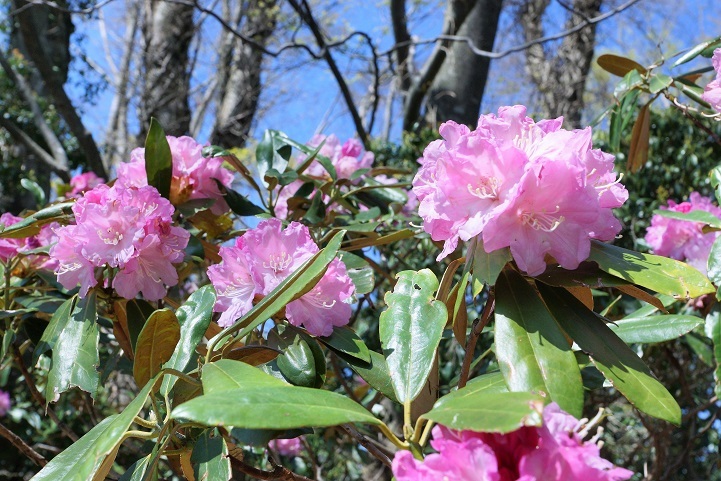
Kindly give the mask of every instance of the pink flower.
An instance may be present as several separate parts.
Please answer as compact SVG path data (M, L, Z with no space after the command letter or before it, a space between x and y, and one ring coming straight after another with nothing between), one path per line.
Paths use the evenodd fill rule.
M651 224L646 233L645 240L655 254L687 262L703 273L707 273L707 263L711 248L719 233L715 232L703 233L703 223L674 219L658 215L654 215L651 220ZM688 201L678 204L673 201L668 201L668 206L662 206L660 209L683 213L699 210L708 212L721 219L721 209L713 204L710 198L702 196L696 192L692 192Z
M296 438L286 439L275 439L270 442L269 447L273 449L283 456L290 457L294 457L299 455L303 451L304 447L300 436Z
M93 172L84 172L86 173L78 174L71 178L70 182L70 186L72 189L69 193L69 197L77 197L81 194L105 182L105 180L97 175Z
M714 49L712 60L713 66L716 72L716 78L708 84L705 88L701 98L710 104L713 109L721 113L721 48Z
M96 268L108 267L114 269L113 286L120 296L130 299L141 293L147 300L157 300L166 295L166 287L178 284L177 272L172 264L182 261L190 233L172 225L173 207L168 200L161 197L156 189L150 186L132 187L119 183L112 187L102 184L84 194L73 206L76 224L55 228L58 242L50 249L50 256L56 263L55 272L61 285L69 289L81 284L80 295L85 296L90 288L98 284Z
M562 118L537 122L525 116L526 110L524 106L501 107L497 115L482 115L474 132L451 121L444 123L439 130L444 139L432 142L425 150L420 169L413 182L413 190L419 200L419 215L424 219L424 228L435 241L446 241L438 261L456 249L459 240L467 241L482 234L487 252L509 247L519 267L531 275L538 275L545 270L547 254L553 256L563 268L573 269L589 255L591 239L612 240L622 227L611 211L627 200L627 191L618 183L613 167L613 156L592 149L590 129L570 131L561 129Z
M267 295L320 249L311 238L307 227L293 221L284 230L279 219L268 219L238 238L234 247L221 248L220 255L223 260L219 265L209 267L208 275L219 296L214 310L222 313L218 323L225 327L233 324L237 319L250 310L255 295ZM348 275L344 264L339 259L334 259L321 279L310 291L286 305L286 317L291 324L304 327L311 335L326 336L332 333L333 327L347 324L351 316L350 300L354 293L354 286Z
M233 174L227 169L222 166L222 158L206 158L202 156L202 146L193 139L187 136L177 137L167 136L172 156L173 167L170 198L174 205L178 205L188 200L197 199L212 199L216 201L210 210L215 214L220 215L230 210L221 193L215 180L230 189L233 179ZM117 169L118 175L118 181L128 186L141 187L147 185L147 176L145 170L145 148L136 148L131 153L131 162L119 165Z
M416 461L408 450L397 453L393 461L393 472L398 481L419 481L448 479L463 481L489 480L498 481L564 481L568 480L599 481L624 481L634 474L626 469L616 467L608 461L600 457L600 449L596 443L582 440L588 429L574 418L561 410L554 402L544 408L544 425L540 427L525 427L507 434L480 433L469 431L455 431L442 426L434 426L432 446L437 452L426 456L423 461Z
M6 262L24 248L26 244L25 239L4 238L0 238L0 260ZM3 213L0 217L0 225L4 226L3 228L8 227L23 220L23 218L15 216L9 213Z
M11 403L10 394L7 392L0 390L0 416L5 416L11 407Z
M339 140L333 133L330 136L316 135L306 144L311 147L316 147L325 141L319 152L320 155L328 157L335 168L338 179L349 179L357 170L370 168L374 160L374 154L371 152L364 152L361 143L355 139L350 139L341 145ZM308 168L306 172L309 175L322 178L329 178L329 175L323 166L315 159ZM305 156L300 156L299 160L301 164Z

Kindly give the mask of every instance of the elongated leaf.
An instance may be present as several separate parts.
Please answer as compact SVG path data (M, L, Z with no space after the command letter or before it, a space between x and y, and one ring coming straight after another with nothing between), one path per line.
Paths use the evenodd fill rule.
M604 271L633 283L676 298L687 299L714 292L714 287L705 276L695 269L681 262L668 258L635 252L618 247L593 241L589 260L597 262L600 268Z
M495 372L485 374L470 380L463 388L452 391L442 397L436 402L434 407L439 407L452 400L470 396L474 396L481 393L486 394L509 392L504 377L500 371Z
M289 386L288 384L276 378L265 373L259 369L242 362L224 359L203 366L201 378L203 386L204 394L210 394L229 390L271 386Z
M678 59L672 66L675 67L690 61L695 58L707 49L716 45L721 41L721 37L700 43L692 48Z
M28 216L19 222L8 226L0 227L0 238L23 238L35 235L39 233L42 226L72 215L72 208L75 202L66 202L49 206L35 213Z
M686 213L660 209L653 210L653 214L674 219L705 224L715 228L721 228L721 220L714 215L712 213L700 210L693 210Z
M653 94L655 94L670 86L673 82L673 78L667 75L663 74L657 74L653 75L649 81L649 91Z
M137 385L144 385L160 371L162 364L168 361L173 354L180 338L180 327L176 316L170 309L163 309L154 312L149 318L138 338L135 357L133 372Z
M348 363L352 370L358 374L363 379L374 389L378 391L394 402L398 402L393 386L388 366L384 356L373 351L369 351L370 364L353 357L347 356L339 352L338 355Z
M247 198L231 189L226 188L222 183L216 180L216 184L223 195L226 202L233 212L239 216L252 216L265 213L264 209L256 205Z
M648 158L650 134L650 104L646 103L640 110L636 121L632 130L631 136L630 147L627 162L627 170L633 173L637 172L646 162Z
M707 263L707 274L709 279L716 285L721 287L721 236L719 236L714 242L710 251ZM717 299L721 298L721 288L717 292Z
M674 339L684 335L702 324L703 320L695 316L675 315L660 315L656 316L638 317L636 318L628 317L607 325L612 331L626 343L655 343L662 342Z
M78 301L71 315L59 321L63 323L54 346L52 356L52 365L48 378L45 395L48 403L57 401L61 393L67 391L73 387L77 387L89 393L94 397L99 385L99 373L97 369L99 362L98 344L99 340L99 331L97 323L96 294L92 290L87 297Z
M125 307L126 311L126 319L129 338L134 352L136 348L138 338L146 323L155 310L151 304L142 299L133 299L128 301Z
M185 419L211 426L230 426L249 429L289 429L305 427L324 427L353 422L379 425L380 421L364 408L346 397L336 393L317 389L289 386L260 386L215 392L201 396L178 406L173 410L171 416L175 419Z
M152 453L138 460L130 466L120 478L119 481L142 481L145 473L147 469L149 463L151 460Z
M180 329L180 339L177 344L175 351L169 360L163 367L170 368L180 371L185 371L196 356L195 351L197 346L207 329L211 319L213 307L215 303L216 296L212 286L207 284L191 294L187 301L177 310L176 314ZM166 376L159 391L163 394L168 394L177 380L175 376Z
M369 363L371 362L370 354L368 349L363 340L359 338L353 330L345 326L335 328L331 336L318 338L318 339L335 352L339 352L351 357L354 357L364 362Z
M37 206L41 206L45 204L46 198L45 193L38 183L27 178L21 178L21 185L32 194L35 199Z
M53 315L40 340L33 352L33 363L36 363L40 356L46 352L53 349L63 329L67 324L71 314L74 310L77 299L77 296L73 296L62 304Z
M385 299L388 309L381 314L379 322L380 337L390 372L395 392L400 402L410 402L417 396L424 385L431 369L447 318L447 312L444 304L432 297L439 286L436 276L428 269L417 271L402 271L397 276L398 280L392 292L385 295Z
M137 396L125 409L121 414L108 417L96 426L75 443L52 459L33 479L37 481L83 481L92 479L95 472L99 469L105 458L115 450L130 427L146 401L152 386L152 382L146 385Z
M549 309L562 327L573 339L583 351L587 353L600 372L637 408L650 415L678 425L681 420L681 410L674 398L659 381L655 379L648 368L638 356L617 336L610 329L598 315L586 309L571 295L563 291L539 285L539 289Z
M522 276L515 271L508 269L500 275L496 288L495 342L499 365L510 391L545 393L563 409L576 417L581 417L583 405L583 387L580 371L569 342L553 317L535 291Z
M514 431L524 426L538 426L542 424L543 399L540 395L524 392L491 392L477 391L466 396L456 396L449 399L445 396L437 401L433 409L427 413L423 417L453 429L461 430L466 429L477 431L503 433Z
M192 452L191 461L193 463L195 479L199 481L227 481L231 479L232 474L230 462L228 455L228 448L224 439L220 436L210 437L210 430L206 430L197 440Z
M705 331L707 336L712 340L713 346L715 364L714 377L715 382L714 391L717 396L721 395L721 311L718 306L718 304L716 304L710 313L706 317Z
M496 282L500 273L505 265L511 260L510 250L506 248L496 250L488 254L483 247L482 239L479 238L476 243L476 247L473 253L473 266L472 271L474 283L474 298L480 291L475 284L487 284L494 285Z
M635 70L640 73L645 73L647 69L632 59L611 54L605 54L598 57L597 62L599 66L608 72L620 77L624 76L631 71Z
M145 143L145 168L147 176L148 185L155 187L163 197L169 199L172 176L172 154L165 133L163 129L155 118L151 118L150 124Z

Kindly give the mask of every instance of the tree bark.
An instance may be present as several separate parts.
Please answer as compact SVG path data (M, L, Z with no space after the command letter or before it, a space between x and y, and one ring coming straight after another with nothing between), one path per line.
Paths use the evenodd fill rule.
M143 52L144 78L139 115L141 128L140 138L145 138L151 117L155 117L168 135L180 136L189 133L191 117L189 103L190 80L191 74L189 67L189 48L195 31L193 17L194 7L190 4L167 2L160 0L144 0L144 19L142 31L144 41Z
M481 102L489 72L490 58L475 55L465 42L456 42L449 47L446 59L436 77L428 94L427 107L425 117L427 122L434 126L448 120L473 126L477 123ZM476 0L457 34L463 37L468 37L478 48L492 52L503 0Z
M256 112L261 91L261 73L263 54L260 50L242 41L239 37L226 33L225 48L221 49L222 54L219 60L219 70L220 76L217 115L211 137L211 143L227 147L239 147L245 144ZM252 0L242 13L238 7L238 12L233 15L236 26L240 21L240 17L244 12L245 20L240 28L241 33L264 46L275 30L278 10L276 0Z
M583 95L595 48L596 24L592 24L571 35L565 36L555 54L551 53L550 49L538 44L532 46L526 50L526 69L532 81L536 86L540 95L542 115L552 117L562 116L569 127L576 128L580 127L584 103ZM551 0L525 0L519 12L519 19L526 42L544 36L543 15ZM585 19L599 15L603 0L575 0L567 8L569 13L565 28L571 28Z

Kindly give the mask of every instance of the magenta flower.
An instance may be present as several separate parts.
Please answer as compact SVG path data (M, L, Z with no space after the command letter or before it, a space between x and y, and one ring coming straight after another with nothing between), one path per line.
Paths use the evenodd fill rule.
M713 109L720 113L721 113L721 47L714 50L712 61L716 74L716 78L708 84L705 88L701 98L710 104Z
M220 254L223 262L209 268L208 275L217 292L217 300L214 310L222 313L218 323L226 328L251 309L255 295L267 295L320 249L311 238L307 227L293 221L284 230L279 219L267 219L238 239L235 246L221 249ZM347 324L351 316L350 300L354 293L354 286L348 275L344 264L339 259L334 259L321 279L310 291L286 305L286 317L291 324L304 327L311 335L326 336L332 333L333 327Z
M87 191L96 187L106 181L92 172L84 172L86 173L78 174L71 178L70 183L71 190L68 195L70 197L77 197Z
M167 136L172 156L173 167L170 198L173 204L178 205L188 200L197 199L211 199L216 200L211 209L214 214L220 215L230 210L215 180L230 189L233 179L233 174L227 169L222 166L222 158L207 158L202 156L202 146L193 139L187 136L177 137ZM117 169L118 181L128 186L141 187L147 185L147 176L145 170L145 148L136 148L131 153L131 162L119 165Z
M654 215L651 220L651 224L647 230L645 240L655 254L687 262L695 268L705 274L707 270L707 263L711 248L719 233L715 232L703 233L703 223L674 219L658 215ZM670 199L667 206L662 206L660 209L683 213L699 210L708 212L721 219L721 208L715 206L710 198L703 196L696 192L692 192L688 201L678 204Z
M336 170L338 179L349 179L356 170L371 168L375 155L371 152L364 152L362 145L357 139L350 139L341 145L339 139L333 134L326 136L322 135L316 135L306 144L311 147L316 147L325 141L319 152L319 154L329 158ZM309 175L322 178L329 178L329 175L323 166L315 159L308 168L306 172ZM305 156L299 156L299 161L301 164Z
M20 251L24 249L26 245L25 239L4 238L0 238L0 260L6 262ZM5 228L24 220L21 217L15 216L10 213L3 213L0 217L0 224Z
M434 426L431 446L438 452L427 455L423 461L415 460L409 451L398 452L393 461L393 472L398 481L425 481L449 479L463 481L489 480L494 481L549 481L553 480L622 481L634 475L631 471L616 467L608 461L600 457L600 447L593 441L582 441L589 428L561 410L554 402L544 408L544 425L540 427L523 427L516 431L505 434L480 433L469 431L455 431L442 426Z
M294 457L299 455L303 451L304 447L300 436L296 438L286 439L275 439L270 442L269 447L273 449L283 456L290 457Z
M55 272L60 283L69 290L80 284L80 296L85 296L90 288L98 284L98 268L108 267L113 269L112 285L120 296L131 299L141 292L147 300L158 300L166 295L166 286L172 286L178 283L177 273L172 264L182 261L190 233L172 225L173 207L167 199L162 198L154 187L129 187L120 182L112 187L102 184L84 194L73 206L76 224L56 228L57 242L50 250L51 259L56 262Z
M11 407L11 402L10 393L0 390L0 416L5 416Z
M537 122L525 116L526 110L524 106L501 107L497 115L482 115L475 131L451 122L444 123L439 130L444 140L433 141L425 150L420 169L413 182L413 190L419 201L419 215L424 219L424 228L435 241L446 241L438 261L457 248L459 240L467 241L482 235L485 249L489 252L509 246L519 267L531 275L538 275L545 270L547 254L553 257L563 268L573 269L589 255L591 239L612 240L622 227L611 211L624 203L628 196L624 187L618 183L613 167L613 156L592 149L591 129L568 131L561 129L562 118Z

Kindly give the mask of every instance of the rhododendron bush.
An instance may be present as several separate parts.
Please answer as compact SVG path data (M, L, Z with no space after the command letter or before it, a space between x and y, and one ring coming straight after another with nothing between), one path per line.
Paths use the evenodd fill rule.
M143 148L136 149L108 182L86 172L76 176L50 204L35 212L0 215L0 259L2 267L3 362L12 364L42 409L61 426L55 407L80 395L84 406L103 402L118 375L131 379L131 397L92 417L93 427L36 472L37 480L146 479L327 479L318 446L353 446L353 462L384 465L398 481L449 480L528 481L569 480L621 481L636 474L602 451L608 406L594 404L589 393L617 392L645 418L679 426L683 421L678 392L659 381L640 355L642 344L664 342L701 330L702 319L688 312L718 313L713 295L721 279L721 210L714 200L693 192L687 199L672 199L655 213L645 238L649 253L613 246L623 227L613 212L629 198L612 154L593 145L592 129L566 130L561 119L532 120L525 106L515 105L481 115L475 128L446 121L439 129L440 138L426 145L415 171L379 164L371 151L357 140L318 135L305 144L278 131L267 130L250 160L231 146L205 146L190 137L169 137L153 121ZM644 69L608 56L601 64L624 76L610 123L612 145L632 108L627 95L672 95L671 89L691 89L700 108L717 107L717 79L705 89ZM640 169L649 156L638 138L629 154L629 171ZM705 325L709 338L721 338L718 316ZM11 398L0 391L0 416L12 407ZM627 315L617 303L634 302L641 308ZM714 186L721 182L721 169L711 173ZM719 69L719 49L711 64Z

